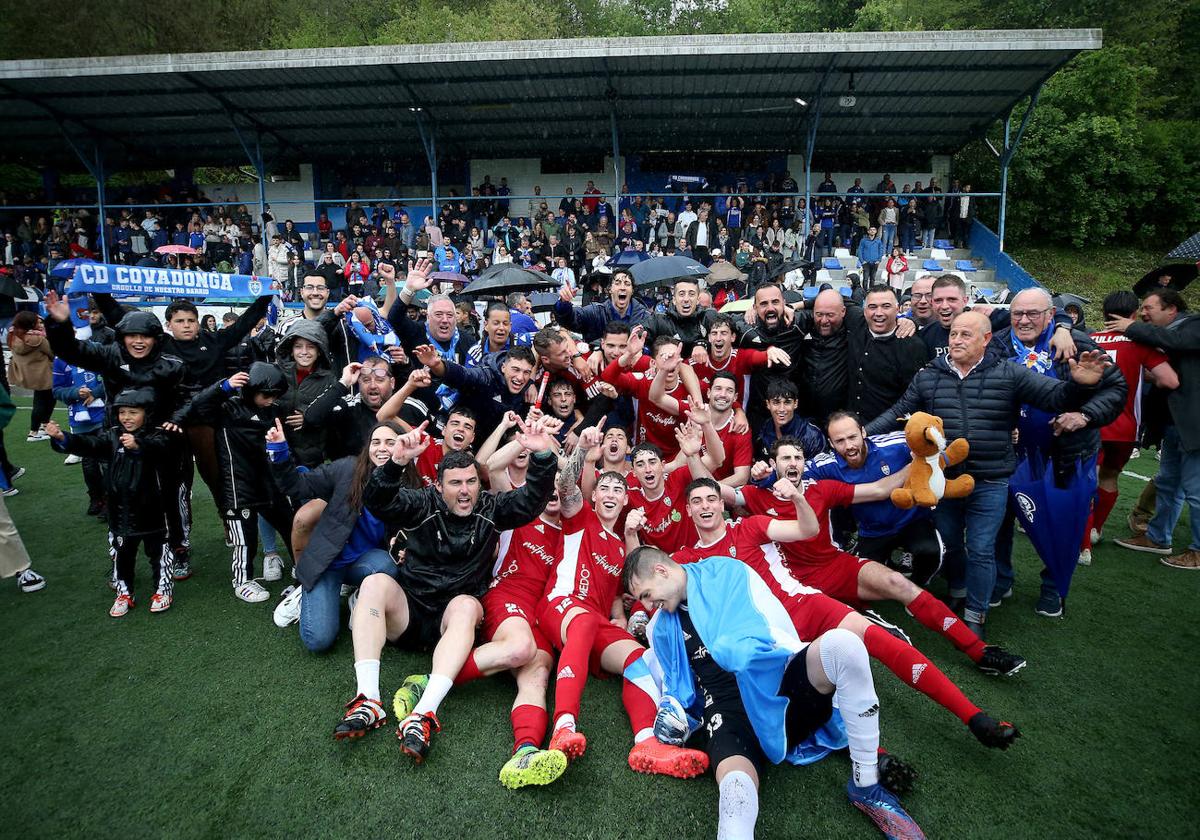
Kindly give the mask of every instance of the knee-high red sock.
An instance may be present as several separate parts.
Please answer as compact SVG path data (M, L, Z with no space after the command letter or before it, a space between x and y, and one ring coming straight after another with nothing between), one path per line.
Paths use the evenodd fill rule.
M623 704L630 720L635 743L639 743L652 735L657 710L655 702L648 694L628 679L623 677L622 696ZM622 667L622 672L644 654L644 650L639 649L630 653Z
M880 661L905 684L921 692L947 709L965 724L981 710L968 699L957 686L926 657L914 647L893 636L878 626L870 626L864 636L864 643L870 656Z
M920 594L907 605L908 611L924 626L946 637L960 650L974 661L978 661L982 656L985 645L983 641L966 627L964 623L953 614L945 604L923 589Z
M479 668L475 660L474 650L468 656L462 668L454 680L454 685L461 685L485 676Z
M514 740L513 753L524 746L529 745L540 748L544 740L548 723L548 714L546 709L542 707L528 704L523 704L513 708L510 716Z
M1098 489L1097 498L1093 510L1091 527L1101 532L1118 498L1119 492L1102 489Z
M555 689L555 704L554 719L556 723L567 713L577 720L579 715L581 699L587 678L591 651L601 617L593 613L587 612L575 616L568 625L565 642L559 658Z

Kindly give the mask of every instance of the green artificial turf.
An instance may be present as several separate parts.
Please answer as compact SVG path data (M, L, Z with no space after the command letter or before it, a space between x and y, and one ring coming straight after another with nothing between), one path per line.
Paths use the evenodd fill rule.
M217 837L700 838L716 836L716 788L710 777L689 781L636 775L624 763L631 739L615 680L589 684L580 725L589 737L589 752L549 788L507 792L495 780L510 747L511 678L493 678L453 691L440 711L444 727L425 766L416 767L400 752L392 726L355 743L335 743L330 734L355 686L349 632L323 656L303 651L295 627L279 630L269 620L275 600L254 606L233 599L227 554L207 490L197 483L194 578L178 585L175 606L162 616L148 614L148 565L138 566L140 605L125 620L110 619L104 527L82 515L86 500L78 467L67 467L46 445L24 443L24 415L20 412L6 435L12 460L28 469L17 496L6 500L47 587L41 593L22 595L10 579L0 591L0 633L6 649L0 683L5 725L0 730L0 790L4 790L4 837ZM1200 575L1164 568L1155 557L1122 552L1107 540L1096 549L1094 566L1078 570L1064 621L1036 617L1037 566L1025 538L1018 536L1016 595L991 615L989 638L1027 656L1030 665L1015 679L986 678L948 644L890 605L880 611L909 630L916 643L984 709L1019 724L1024 736L1007 754L983 749L953 717L875 665L885 747L916 764L921 776L905 804L931 838L1197 837L1190 765L1200 746L1195 710L1200 688L1195 658L1200 636L1193 622ZM759 823L761 838L870 838L879 834L845 799L848 759L836 754L812 768L772 767L765 776ZM383 655L382 684L387 699L408 673L427 670L428 658L388 649ZM1141 481L1126 478L1108 532L1118 537ZM1128 469L1152 476L1155 460L1145 454ZM1185 547L1186 513L1175 546Z

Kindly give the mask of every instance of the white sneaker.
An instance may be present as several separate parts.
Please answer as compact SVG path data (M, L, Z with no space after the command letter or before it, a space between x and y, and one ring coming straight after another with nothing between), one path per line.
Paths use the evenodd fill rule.
M1093 545L1098 544L1102 541L1102 535L1100 531L1094 528L1092 528L1090 532L1090 541Z
M347 626L349 630L353 630L352 626L353 612L359 596L359 592L356 588L349 598L348 603L350 611L350 616L348 620Z
M1077 564L1081 566L1090 566L1092 563L1092 553L1090 549L1082 549L1078 557Z
M277 627L283 628L298 622L301 612L301 604L303 593L303 588L299 586L289 586L284 590L282 599L276 607L273 613L273 621Z
M38 442L48 440L50 439L48 434L41 430L34 432L32 431L27 435L26 442Z
M257 603L269 600L270 594L257 580L251 580L234 587L234 593L236 597L248 603Z
M19 589L25 593L30 593L38 591L42 589L46 586L46 579L31 569L27 569L20 573L17 581Z
M64 465L73 465L80 464L83 460L81 456L73 454L67 456L64 460Z
M0 490L0 496L7 497L15 496L19 494L19 489L15 487L11 487Z
M279 581L282 577L283 568L284 564L281 556L277 553L272 552L264 555L263 560L263 579L268 582L272 582Z

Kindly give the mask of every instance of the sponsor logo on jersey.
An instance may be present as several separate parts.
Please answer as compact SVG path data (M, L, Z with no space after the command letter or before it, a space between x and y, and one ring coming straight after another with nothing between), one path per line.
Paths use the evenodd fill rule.
M610 563L605 555L594 552L592 554L593 562L600 568L612 576L617 577L621 574L622 566L619 564Z

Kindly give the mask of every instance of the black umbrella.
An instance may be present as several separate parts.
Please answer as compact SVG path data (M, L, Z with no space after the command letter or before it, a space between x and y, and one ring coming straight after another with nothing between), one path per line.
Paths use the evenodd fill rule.
M710 271L700 263L692 259L676 255L672 256L655 257L638 263L627 269L633 278L636 286L668 285L673 281L685 278L699 278L707 275Z
M768 278L772 280L785 277L792 272L798 270L807 270L812 268L816 264L811 261L802 259L784 261L772 270Z
M1183 242L1165 256L1167 260L1188 260L1195 261L1200 260L1200 233L1196 233L1188 239Z
M560 284L550 276L542 272L531 269L526 269L512 263L490 266L462 290L461 294L466 296L479 295L502 295L513 292L552 289L557 289Z
M17 283L11 270L6 269L0 272L0 296L24 299L24 290L19 283Z
M548 312L553 310L555 304L560 298L558 292L532 292L529 296L530 303L534 312Z
M1200 263L1192 262L1181 262L1164 264L1150 271L1134 285L1134 290L1138 297L1143 297L1153 291L1167 288L1181 291L1189 285L1197 276Z

